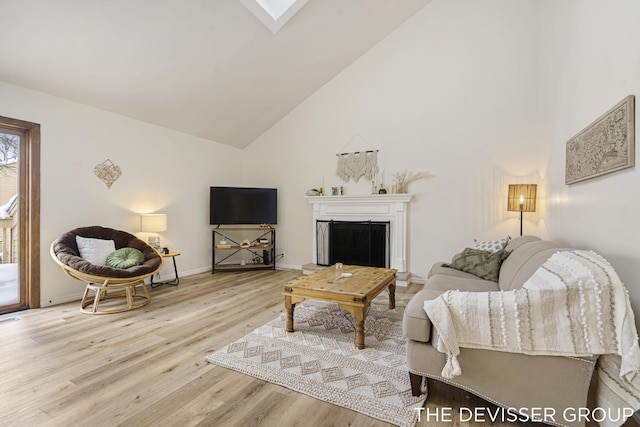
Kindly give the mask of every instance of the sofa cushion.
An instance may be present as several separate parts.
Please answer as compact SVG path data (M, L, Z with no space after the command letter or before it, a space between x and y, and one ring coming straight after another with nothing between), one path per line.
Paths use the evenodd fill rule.
M455 269L451 267L449 263L439 262L434 264L428 274L428 278L432 277L431 276L440 274L453 276L460 277L477 280L478 277L470 273Z
M517 271L508 273L513 277L509 282L500 283L500 289L506 291L520 289L542 264L550 258L554 254L559 251L571 251L575 250L574 248L554 247L545 247L542 245L536 249L540 249L519 265ZM512 266L508 265L507 268L510 270Z
M527 243L535 241L541 241L540 237L528 235L526 236L521 236L514 238L510 240L505 248L506 250L510 252Z
M493 253L498 251L504 249L511 238L507 237L506 238L494 240L476 241L472 249L477 249Z
M436 290L424 289L414 295L406 306L403 318L403 331L405 338L422 342L429 342L431 330L431 323L423 307L425 301L437 298L444 292Z
M517 247L503 263L500 274L499 281L500 289L504 291L519 289L548 258L556 252L564 249L554 242L538 240L536 241L529 241Z
M510 253L502 249L493 253L487 251L469 248L465 248L459 257L452 262L451 267L465 272L473 274L483 279L498 282L501 264L508 256Z
M454 290L474 292L496 291L499 290L498 285L496 282L481 279L476 276L466 273L467 277L455 275L436 274L429 278L424 286L425 289L443 292L449 290Z

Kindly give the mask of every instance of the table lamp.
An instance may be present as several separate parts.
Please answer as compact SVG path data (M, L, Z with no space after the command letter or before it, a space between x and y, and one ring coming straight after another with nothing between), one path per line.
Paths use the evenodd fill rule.
M161 250L160 240L160 236L156 233L162 232L167 230L167 214L140 214L140 231L142 232L153 233L149 236L148 243L157 250Z

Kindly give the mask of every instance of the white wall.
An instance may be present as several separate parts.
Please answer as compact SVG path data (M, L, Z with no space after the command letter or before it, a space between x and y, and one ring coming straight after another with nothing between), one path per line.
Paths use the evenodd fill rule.
M584 0L563 1L547 0L541 3L539 35L540 68L539 81L545 136L553 148L549 159L546 202L548 215L546 226L551 237L577 247L594 249L610 261L629 290L635 313L640 313L640 253L638 246L640 231L638 224L640 176L636 167L568 186L564 184L565 142L629 94L636 95L636 112L640 92L640 28L637 19L640 14L640 2L633 0L590 1ZM636 140L640 122L636 113Z
M303 197L306 190L323 185L329 187L343 185L349 195L370 193L370 183L361 180L358 184L342 182L335 174L336 153L376 147L379 151L379 160L386 184L390 183L392 174L405 169L430 171L436 177L412 183L409 190L416 195L410 207L409 227L409 265L414 277L423 278L434 261L447 259L477 238L498 238L519 233L517 214L505 211L508 183L539 183L549 153L537 148L539 144L536 97L536 16L535 1L489 0L434 0L397 30L310 97L243 151L245 171L251 171L248 184L278 185L280 189L278 251L286 254L283 264L298 266L311 261L313 225L311 207ZM542 212L525 217L525 233L537 234ZM357 135L369 142L349 142Z
M240 161L240 150L54 97L0 82L0 113L5 116L40 123L41 129L41 299L44 305L80 298L84 285L68 278L49 256L49 244L62 233L78 226L99 225L126 230L146 239L147 234L139 234L139 212L165 212L168 216L168 230L161 234L162 244L183 253L176 261L182 274L204 271L211 266L211 238L208 214L209 185L230 185L236 183ZM94 175L93 167L109 158L122 169L122 176L109 188ZM173 277L173 266L168 264L161 273L166 277Z
M49 258L48 244L61 233L78 225L102 224L137 232L137 212L162 211L169 215L169 230L162 235L163 243L184 253L177 261L183 275L210 268L210 228L207 221L209 185L258 185L279 187L278 251L287 254L279 265L297 267L311 261L311 207L302 196L311 187L344 185L348 195L369 193L369 181L343 183L335 174L336 153L377 147L386 185L390 183L392 173L406 169L431 171L436 177L411 184L410 191L416 195L410 209L410 271L420 279L435 261L446 259L475 239L518 235L517 214L505 212L508 183L539 183L539 212L525 215L524 232L599 251L612 262L630 289L635 308L640 306L640 292L635 282L640 275L635 217L640 207L637 172L632 169L567 187L564 183L564 142L629 93L638 95L640 83L639 28L633 20L640 13L640 4L635 0L592 1L435 0L303 103L243 151L0 82L0 114L42 124L42 303L57 302L79 295L84 285L69 281ZM121 167L124 175L109 189L93 175L93 166L109 158ZM369 142L350 142L357 135Z

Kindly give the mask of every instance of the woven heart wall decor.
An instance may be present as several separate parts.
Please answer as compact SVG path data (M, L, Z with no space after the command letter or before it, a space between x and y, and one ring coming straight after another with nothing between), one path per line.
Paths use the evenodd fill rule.
M94 174L110 188L113 183L121 176L122 172L120 168L116 165L109 159L99 164L94 167Z

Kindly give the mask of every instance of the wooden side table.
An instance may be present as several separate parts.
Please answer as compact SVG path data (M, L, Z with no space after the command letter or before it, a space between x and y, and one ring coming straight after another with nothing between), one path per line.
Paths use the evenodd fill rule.
M171 280L159 282L155 282L152 274L150 283L152 288L154 288L165 284L170 285L177 286L179 283L179 277L175 257L182 255L180 252L170 252L166 254L160 254L164 258L172 258L175 275L175 279Z

